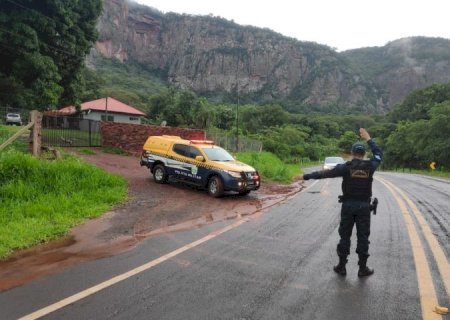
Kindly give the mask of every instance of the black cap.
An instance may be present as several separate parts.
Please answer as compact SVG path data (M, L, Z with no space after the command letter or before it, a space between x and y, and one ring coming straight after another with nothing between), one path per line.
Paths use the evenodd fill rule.
M354 153L358 153L360 154L365 153L365 148L364 144L357 142L359 143L355 143L352 145L351 152Z

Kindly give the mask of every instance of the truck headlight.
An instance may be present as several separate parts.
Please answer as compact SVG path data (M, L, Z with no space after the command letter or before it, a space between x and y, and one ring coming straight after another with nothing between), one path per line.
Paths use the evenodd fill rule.
M225 170L225 172L226 172L230 175L235 178L240 178L242 177L240 172L232 171Z

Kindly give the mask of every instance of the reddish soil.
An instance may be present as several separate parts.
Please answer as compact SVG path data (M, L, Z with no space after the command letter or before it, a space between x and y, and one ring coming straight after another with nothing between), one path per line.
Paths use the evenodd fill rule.
M96 155L79 155L87 161L108 171L125 177L129 184L129 200L97 219L90 220L72 230L67 237L29 249L18 252L7 260L0 262L0 292L20 285L44 275L56 272L77 263L117 254L133 247L143 239L153 235L196 227L214 221L233 218L252 214L277 203L293 195L302 189L298 181L288 186L269 183L263 183L261 189L246 196L230 194L218 199L210 197L205 191L199 190L180 184L171 183L162 185L154 183L149 170L139 165L139 159L135 157L107 154L95 149Z

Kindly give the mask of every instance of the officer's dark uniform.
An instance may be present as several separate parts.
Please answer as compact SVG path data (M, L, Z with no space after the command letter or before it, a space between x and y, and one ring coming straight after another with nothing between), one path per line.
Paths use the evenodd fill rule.
M334 168L330 170L318 171L304 175L304 180L343 177L342 186L342 190L343 194L340 198L342 202L341 215L341 219L339 229L340 241L337 247L337 253L340 259L339 264L334 269L338 274L346 275L345 265L347 261L347 257L350 253L350 242L353 226L356 223L357 237L357 245L356 252L359 257L359 261L360 269L358 275L360 276L369 275L373 273L372 269L367 268L366 263L369 256L368 250L369 248L370 223L370 199L372 195L372 188L373 174L380 163L382 159L382 152L372 139L367 142L373 152L373 159L367 160L353 159L343 164L339 164ZM365 150L364 145L356 142L352 147L352 152L364 154Z

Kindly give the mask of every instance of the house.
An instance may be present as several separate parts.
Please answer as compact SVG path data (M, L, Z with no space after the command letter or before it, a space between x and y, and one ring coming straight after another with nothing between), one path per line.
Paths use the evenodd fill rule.
M124 123L141 124L141 118L146 115L142 112L111 97L107 97L83 103L82 102L80 110L78 110L73 106L66 107L59 110L59 114L72 115L79 113L82 119L102 121L108 121Z

